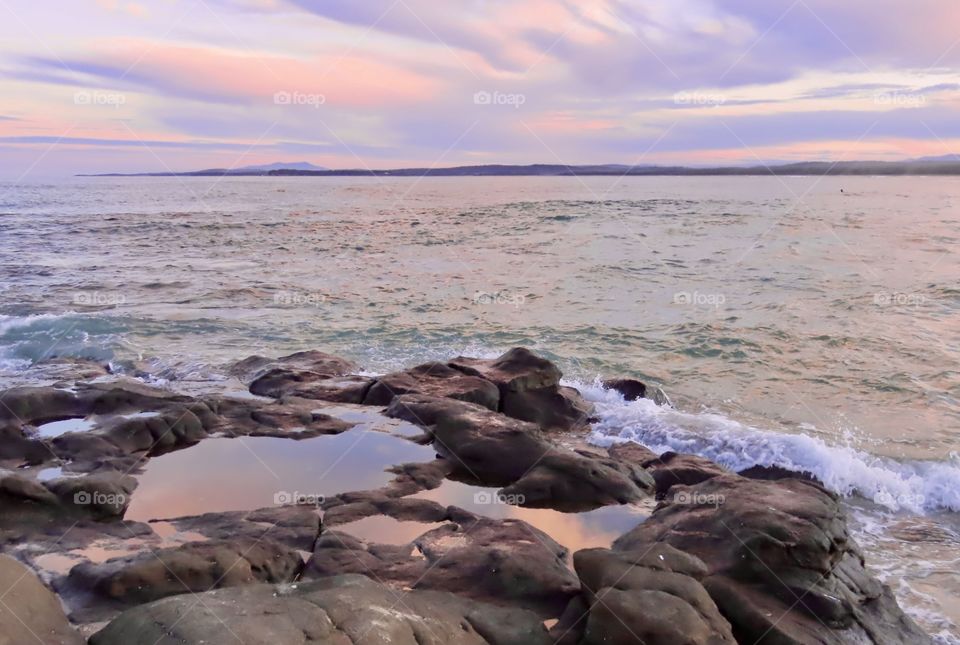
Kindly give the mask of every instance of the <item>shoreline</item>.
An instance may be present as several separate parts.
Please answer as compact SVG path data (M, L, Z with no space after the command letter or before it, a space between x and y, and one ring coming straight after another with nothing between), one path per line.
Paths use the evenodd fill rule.
M69 551L75 556L100 543L100 556L127 549L118 559L82 562L48 576L75 618L96 629L113 620L91 643L120 643L118 633L153 638L149 622L187 601L186 591L235 600L258 592L255 584L303 584L311 602L325 607L324 584L375 597L385 587L413 588L411 602L422 603L424 590L445 594L422 611L450 610L467 597L493 617L506 605L514 613L502 626L537 642L578 642L622 629L595 593L621 573L632 581L624 599L630 629L648 630L651 644L706 628L713 642L736 642L768 630L783 630L785 636L815 631L827 642L845 642L853 635L931 642L899 608L890 591L871 577L849 535L841 500L807 475L759 467L737 475L701 457L672 453L658 455L632 442L604 450L585 441L595 407L575 390L560 385L561 372L550 362L518 347L497 359L456 358L377 377L364 376L350 361L313 351L276 359L250 357L232 369L253 396L192 398L111 376L97 364L62 360L62 388L18 388L6 392L4 464L31 464L3 474L4 503L14 510L4 529L4 549L33 564ZM300 470L323 466L309 455L329 454L332 466L368 453L386 456L380 463L349 463L348 471L368 475L386 467L393 479L359 480L341 490L304 490L290 479L272 506L157 517L137 512L135 521L121 519L139 496L170 495L146 480L154 464L198 455L190 468L179 464L157 480L177 473L222 476L206 447L243 446L248 441L304 453ZM688 591L675 601L681 613L697 607L698 623L654 626L644 612L633 608L645 595L681 580ZM600 511L631 510L617 530L567 546L562 533ZM550 531L520 519L537 508L571 521ZM816 579L789 554L799 549L824 567ZM611 384L628 398L641 398L648 390L636 380ZM234 467L230 487L254 478L254 461ZM85 427L59 425L57 435L41 439L32 433L69 420L94 419ZM68 518L81 528L63 542L50 539ZM213 564L227 561L246 574L220 579ZM526 509L513 516L491 517L486 505ZM202 511L204 487L188 481L179 497L199 496ZM763 618L772 602L790 619L781 624ZM209 616L181 626L188 630L210 631ZM787 602L783 590L801 590L808 603ZM830 549L810 532L812 523L830 537ZM55 463L62 469L50 480L36 477ZM714 538L690 541L692 525ZM365 451L361 445L369 435L384 445ZM373 583L339 577L366 573ZM269 527L279 539L257 539ZM446 503L451 489L463 506ZM756 514L758 501L774 515ZM548 635L541 621L557 621ZM488 634L494 643L513 636ZM272 474L282 480L298 470ZM725 527L745 526L743 535ZM400 544L381 539L397 534Z

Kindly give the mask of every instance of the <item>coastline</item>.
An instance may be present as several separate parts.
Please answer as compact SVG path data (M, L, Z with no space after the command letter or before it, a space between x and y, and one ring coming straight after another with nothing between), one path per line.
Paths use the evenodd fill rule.
M61 376L58 387L19 388L5 392L5 461L30 465L4 474L5 549L42 572L89 634L114 621L90 641L105 644L159 636L193 592L255 612L262 583L330 611L329 590L383 600L386 587L408 595L420 619L439 611L447 621L465 617L481 642L607 642L627 628L644 632L648 643L674 642L678 634L703 634L703 642L743 642L772 630L790 638L815 633L825 642L931 642L897 605L890 590L871 577L849 532L840 499L807 474L757 467L738 475L702 457L672 453L658 455L636 443L618 443L606 451L586 441L596 406L562 383L555 364L517 348L497 359L455 358L373 378L345 359L313 351L276 359L252 357L233 365L232 374L250 389L246 396L188 397L112 375L100 364L73 360L52 361L46 366ZM204 488L189 479L194 472L242 499L257 458L226 476L212 459L231 446L242 452L286 450L331 457L327 470L358 455L380 455L373 463L349 462L348 472L376 477L332 485L323 471L312 489L290 480L290 472L272 472L273 502L236 509L205 508ZM671 602L688 623L652 625L642 599L679 585L685 590ZM192 492L202 512L156 516L166 497L187 498ZM209 448L210 452L166 470L188 480L183 490L165 490L161 461L188 458ZM628 625L609 616L601 599L614 587ZM209 634L211 617L200 614L178 626L186 633ZM635 380L616 383L619 398L642 399L647 389ZM617 530L579 531L575 542L564 528L612 522ZM473 618L462 616L464 598L474 603ZM570 522L551 525L550 512ZM519 509L507 518L491 510Z

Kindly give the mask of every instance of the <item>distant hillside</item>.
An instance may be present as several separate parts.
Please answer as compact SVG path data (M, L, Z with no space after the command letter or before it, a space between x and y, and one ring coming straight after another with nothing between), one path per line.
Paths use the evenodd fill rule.
M628 166L617 164L587 165L536 164L526 165L506 165L500 164L430 168L409 168L376 170L360 169L324 169L305 162L271 164L233 169L215 169L178 173L109 174L93 176L345 176L409 177L432 176L440 177L467 176L692 176L837 175L960 175L960 155L894 162L854 161L834 162L803 162L765 166L700 168L680 166Z
M300 162L289 162L291 163L277 162L268 164L247 166L235 169L231 172L242 172L265 171L286 170L309 171L325 171L329 169L315 165L308 162Z

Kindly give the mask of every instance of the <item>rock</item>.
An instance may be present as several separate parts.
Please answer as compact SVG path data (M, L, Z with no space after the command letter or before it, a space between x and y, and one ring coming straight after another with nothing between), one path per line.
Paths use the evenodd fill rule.
M646 447L640 444L630 441L612 445L608 450L608 454L614 459L642 467L645 467L647 463L652 462L658 459L658 454Z
M0 543L6 549L19 551L31 564L37 556L53 553L59 553L86 548L97 542L97 548L120 549L126 540L135 540L138 544L159 545L159 538L147 523L112 520L108 522L89 518L81 518L61 512L51 513L25 518L4 508L0 516Z
M207 399L204 404L210 411L204 422L205 428L209 434L218 433L229 437L246 436L265 436L296 439L307 439L323 435L338 434L352 428L355 424L335 418L316 409L316 404L306 400L294 399L265 403L261 401L241 400L229 398Z
M428 431L438 452L455 467L479 481L489 485L504 485L512 483L521 477L547 453L553 449L536 426L495 413L481 406L444 398L411 394L395 397L386 412L387 416L400 419L419 425Z
M422 535L414 541L427 560L427 570L415 584L416 588L450 591L477 600L509 604L531 609L546 617L557 616L579 589L579 582L566 565L567 550L545 533L520 520L512 519L498 520L473 515L470 520L462 519L460 524L447 524Z
M749 479L732 474L721 474L693 486L675 485L669 502L660 505L647 521L615 541L614 548L620 551L638 550L652 543L666 543L702 560L708 569L702 583L733 628L733 632L740 642L765 641L791 643L931 643L930 639L899 609L890 591L866 571L862 555L848 533L845 515L838 498L817 484L795 478L770 481Z
M553 645L579 645L586 624L586 620L589 615L589 608L584 598L584 594L580 593L572 598L554 626L550 628L549 634Z
M90 406L73 392L51 387L17 387L1 392L3 404L0 408L0 421L7 421L33 425L38 425L49 422L72 418L80 418L86 416Z
M446 508L431 500L415 498L393 498L371 492L368 500L346 503L327 508L324 515L324 525L330 527L355 521L374 515L384 515L400 521L439 522L447 519L447 513Z
M599 456L560 449L548 442L537 426L498 414L476 405L420 395L401 395L393 401L386 411L387 415L422 425L430 435L438 452L466 479L487 486L506 486L501 493L516 500L519 505L570 510L587 510L606 505L638 501L653 484L652 478L639 468Z
M82 645L85 641L69 624L58 598L48 590L31 570L19 562L5 555L0 555L0 589L4 589L0 608L0 645L21 645L32 643L47 645Z
M739 475L747 478L774 481L789 478L796 478L820 484L821 483L812 473L797 471L793 471L777 466L767 466L757 465L738 472Z
M526 611L483 604L436 592L393 590L362 576L348 575L292 585L258 585L212 591L198 596L176 596L128 610L91 638L90 645L128 645L132 643L152 643L156 645L181 645L185 643L204 643L208 645L234 645L239 639L246 645L301 645L306 642L322 645L436 645L456 643L460 645L549 645L549 640L540 618Z
M175 594L204 592L214 589L263 582L277 583L290 581L298 574L304 562L296 551L269 540L230 540L186 543L180 546L142 553L138 555L111 559L99 564L83 563L72 568L64 585L65 589L90 591L102 599L127 606L148 602Z
M645 466L651 474L656 484L656 494L658 499L663 499L674 485L689 485L696 484L711 478L730 473L716 463L704 458L694 455L677 453L667 451L654 460L645 462Z
M541 531L520 520L497 520L481 517L460 509L450 509L446 514L452 521L426 532L405 546L371 544L338 531L324 531L304 572L305 579L348 573L365 573L377 579L419 589L446 591L479 601L507 604L531 609L547 617L557 615L579 588L577 579L565 564L567 550Z
M58 497L62 506L75 514L88 514L102 518L122 517L131 500L131 495L137 484L136 478L116 472L105 472L81 477L64 477L47 482L46 486Z
M343 358L312 350L293 354L276 359L271 359L260 356L253 356L236 363L229 372L248 385L251 393L274 398L298 397L307 399L360 404L373 380L355 374L361 369L354 363Z
M449 361L450 366L471 375L480 376L496 384L503 389L514 392L521 392L559 386L562 373L553 363L536 355L526 348L519 347L510 350L496 359L490 360L461 357Z
M589 611L580 645L598 645L612 643L644 643L648 645L673 645L679 643L694 645L736 645L731 628L700 581L707 574L707 567L701 561L666 544L652 543L634 551L616 552L605 549L590 549L579 551L574 555L574 565L581 582L584 599Z
M328 377L352 375L360 371L360 366L346 359L315 350L309 350L294 353L276 359L272 359L260 356L252 356L242 360L232 366L229 370L230 374L249 384L268 371L277 368L298 371L311 372Z
M320 533L321 524L319 515L314 507L285 505L268 507L252 511L232 511L206 514L162 520L170 523L179 531L192 532L214 540L225 540L243 538L253 541L265 538L296 550L311 552Z
M303 572L303 579L313 579L346 574L360 574L370 576L379 581L395 583L408 588L420 579L428 566L424 558L414 556L415 548L412 544L400 545L383 545L371 544L345 533L334 530L324 530Z
M65 356L53 356L41 360L30 366L31 374L35 380L47 380L56 381L57 385L61 384L67 385L73 382L84 380L90 380L110 375L111 370L109 365L90 359Z
M51 458L52 453L48 445L42 440L35 436L31 436L24 432L23 426L16 419L0 420L0 460L9 460L29 464L39 464Z
M367 393L363 402L367 405L386 406L398 395L414 393L455 399L477 404L494 411L498 410L500 399L500 391L495 384L483 378L466 374L443 363L433 362L417 366L406 371L388 374L377 379Z
M397 497L414 494L424 490L431 490L440 486L444 479L450 475L455 469L453 464L447 459L438 458L430 462L418 462L398 465L386 469L397 476L382 489L388 496Z
M11 505L28 504L33 504L49 506L56 506L59 502L58 497L47 488L37 481L7 470L0 470L0 502L6 511Z
M607 379L602 381L602 386L606 389L614 390L621 394L626 401L634 401L642 398L646 398L653 401L658 405L671 405L669 399L666 394L661 388L654 386L650 386L638 380L630 378L618 378L616 379Z
M278 398L294 397L331 402L359 404L363 402L368 391L374 383L374 379L358 375L332 376L315 372L282 368L273 368L252 382L249 387L250 392L257 395Z
M611 389L620 393L626 401L633 401L645 397L648 388L646 384L638 380L629 378L619 378L615 379L606 379L602 381L602 386L606 389Z
M449 362L449 366L470 375L482 377L496 384L500 391L500 411L509 416L536 424L545 429L569 430L585 426L593 410L592 405L586 402L575 389L559 386L561 372L553 363L536 355L524 348L514 348L496 359L488 360L459 357Z
M195 444L208 436L202 421L189 406L176 405L153 416L126 418L120 417L115 419L100 430L76 435L64 435L54 440L54 444L59 454L76 459L81 452L76 445L70 447L68 442L89 441L100 437L119 448L122 454L144 452L152 456L159 455L180 448Z
M565 451L551 451L542 458L515 483L500 491L508 499L517 499L520 506L533 507L546 507L571 512L591 510L606 505L625 504L639 501L654 488L653 479L644 470L614 461Z
M583 399L578 390L568 387L552 387L521 392L505 391L502 395L501 411L508 416L536 424L546 430L573 430L587 425L594 411L593 405Z

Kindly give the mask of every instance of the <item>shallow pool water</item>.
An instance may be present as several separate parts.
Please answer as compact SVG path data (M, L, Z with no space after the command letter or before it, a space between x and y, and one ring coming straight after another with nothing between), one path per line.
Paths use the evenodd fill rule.
M300 440L266 437L215 438L204 440L195 446L151 459L137 477L139 482L125 518L142 521L224 511L250 510L295 502L319 503L325 498L344 492L378 488L394 478L385 469L393 465L431 460L436 455L432 449L386 433L353 428L345 433Z
M566 513L549 509L525 508L505 503L503 498L497 498L496 489L476 486L446 479L438 488L416 494L415 497L432 500L444 505L454 505L480 515L497 519L515 518L523 520L546 533L573 553L580 549L596 547L609 547L616 538L635 527L647 518L655 506L653 499L643 503L602 507L588 512Z
M412 521L402 521L383 515L377 515L340 525L329 527L330 530L343 532L370 543L380 544L399 545L410 543L421 535L433 529L440 527L444 523L431 523Z
M95 422L91 420L83 418L71 418L47 423L37 426L38 435L45 438L53 438L71 432L83 432L91 429L95 426Z

